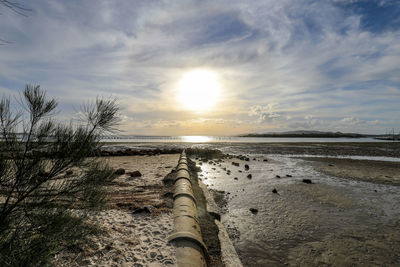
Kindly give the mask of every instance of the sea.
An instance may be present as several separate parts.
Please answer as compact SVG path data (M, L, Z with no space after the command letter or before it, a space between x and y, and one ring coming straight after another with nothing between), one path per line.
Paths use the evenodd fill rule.
M298 138L289 137L291 138L279 137L249 137L227 136L109 136L111 137L106 137L101 140L105 142L116 143L149 143L153 142L160 143L282 143L305 142L311 142L309 143L318 142L386 142L388 141L366 137L364 138L310 138L306 137Z

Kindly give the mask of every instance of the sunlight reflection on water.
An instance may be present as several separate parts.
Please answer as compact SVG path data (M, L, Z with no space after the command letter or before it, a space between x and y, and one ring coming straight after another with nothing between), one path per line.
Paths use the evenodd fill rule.
M209 142L213 139L211 137L207 136L181 136L181 137L184 143L185 142L195 143L204 142Z

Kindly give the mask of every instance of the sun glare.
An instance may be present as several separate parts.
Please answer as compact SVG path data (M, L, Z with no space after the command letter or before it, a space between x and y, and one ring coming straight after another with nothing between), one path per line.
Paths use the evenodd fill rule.
M197 70L190 71L184 74L178 85L178 99L184 108L194 111L200 112L204 112L210 110L214 106L215 106L219 99L221 89L217 73L213 71L202 69L195 69Z

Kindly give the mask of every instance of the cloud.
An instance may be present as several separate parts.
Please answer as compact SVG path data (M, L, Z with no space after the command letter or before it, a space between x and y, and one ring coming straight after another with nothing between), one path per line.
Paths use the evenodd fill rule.
M275 119L279 118L280 116L278 113L274 112L274 106L277 104L270 104L263 106L259 105L250 107L250 109L248 115L250 116L254 116L258 118L258 122L260 123L273 121Z
M377 133L384 127L400 127L400 122L390 118L400 117L399 103L400 99L400 34L399 19L400 5L395 1L338 0L326 1L305 0L257 1L222 0L216 1L122 1L98 0L94 6L92 2L42 0L28 3L33 12L26 18L4 11L0 26L1 38L14 42L0 47L0 91L7 94L18 91L28 82L37 83L60 101L65 114L73 114L72 107L97 96L114 96L119 98L126 123L125 130L133 132L142 127L151 133L154 126L169 132L167 125L171 122L171 128L178 129L180 125L173 122L186 122L199 114L191 114L180 107L175 98L175 85L185 71L200 67L209 68L220 73L224 97L215 109L201 116L220 126L219 131L229 133L232 127L237 127L238 131L261 130L270 127L285 129L307 127L346 129L352 126L364 131L363 124L341 119L354 117L366 122L380 121L365 129ZM274 105L264 103L279 103Z

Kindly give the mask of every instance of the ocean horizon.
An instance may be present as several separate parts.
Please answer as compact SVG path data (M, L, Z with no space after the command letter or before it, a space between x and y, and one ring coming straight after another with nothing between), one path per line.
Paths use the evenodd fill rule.
M149 142L164 143L162 142L171 143L245 143L297 143L295 142L306 143L342 142L389 142L386 140L380 140L369 137L352 138L344 137L334 137L336 138L328 137L250 137L228 136L206 136L198 135L176 136L158 136L136 135L117 135L113 136L103 137L101 141L107 143L145 143Z

